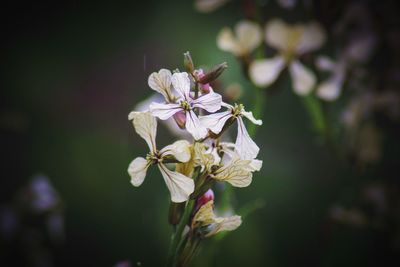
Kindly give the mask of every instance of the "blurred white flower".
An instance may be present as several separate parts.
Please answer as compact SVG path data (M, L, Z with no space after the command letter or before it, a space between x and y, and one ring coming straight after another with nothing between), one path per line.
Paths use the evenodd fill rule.
M316 63L317 68L323 71L327 71L331 73L330 77L318 85L316 91L316 95L320 98L326 101L332 101L336 100L339 96L341 92L343 84L345 80L347 66L343 59L336 62L332 61L331 59L325 56L321 56L317 58Z
M191 178L187 177L180 173L169 170L165 165L163 161L172 156L172 157L181 162L186 162L190 160L191 155L189 147L191 145L185 140L180 140L159 150L156 147L156 143L155 139L157 130L157 121L149 112L131 112L128 118L133 121L133 125L136 131L146 142L151 152L145 158L141 157L138 157L131 162L128 169L128 172L131 177L131 184L137 187L141 185L145 178L147 170L150 165L157 164L161 173L170 192L172 202L177 202L177 203L186 201L194 190L194 182Z
M262 40L262 30L260 26L256 23L248 20L242 20L236 24L233 32L231 28L225 27L221 30L217 37L217 44L220 49L224 51L229 52L233 54L238 57L242 57L249 54L261 44Z
M320 48L325 41L325 34L323 29L318 23L314 22L307 24L299 24L289 25L279 19L273 19L266 24L265 35L265 40L268 45L274 48L278 51L277 55L270 59L261 59L253 61L250 66L249 71L250 78L257 86L264 87L271 85L277 78L284 68L288 66L292 81L292 85L295 92L300 95L305 95L311 92L315 85L316 79L314 73L302 64L297 58L304 54Z

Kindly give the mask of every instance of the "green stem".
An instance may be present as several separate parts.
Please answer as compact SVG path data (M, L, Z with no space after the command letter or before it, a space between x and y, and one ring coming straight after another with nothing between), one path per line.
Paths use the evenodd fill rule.
M167 266L170 267L176 266L175 262L176 256L177 248L181 240L183 231L188 222L194 206L195 201L194 199L190 199L185 209L181 219L177 227L174 235L173 235L171 244L168 256Z
M320 102L314 95L310 94L308 95L303 97L303 102L310 116L314 130L319 134L328 140L329 134L328 127L325 115L321 106Z

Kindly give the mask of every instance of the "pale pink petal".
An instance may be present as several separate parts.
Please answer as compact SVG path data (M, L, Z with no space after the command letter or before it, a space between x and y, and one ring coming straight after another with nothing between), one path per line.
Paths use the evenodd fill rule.
M228 119L232 118L232 114L231 110L229 110L224 112L211 114L210 115L202 116L198 119L200 119L200 123L206 128L210 129L213 133L217 134L220 133Z
M205 110L209 112L214 112L218 111L221 107L222 100L222 96L219 94L213 92L213 91L209 91L211 92L202 95L196 99L192 101L193 107L197 107Z
M186 113L186 125L185 125L188 132L191 133L195 140L198 140L203 138L207 135L208 131L207 130L200 122L196 114L191 110L187 112Z
M258 156L259 148L256 144L250 137L245 126L243 121L241 117L237 117L238 127L238 131L236 141L235 143L237 152L242 159L254 159Z
M182 174L169 170L166 166L159 162L158 166L160 171L169 190L171 195L171 201L175 203L180 203L185 201L189 199L190 194L194 191L194 180Z
M153 116L157 117L162 120L165 120L169 118L179 111L183 110L181 106L178 104L172 103L168 104L158 103L153 102L150 106L150 111Z
M177 93L179 94L181 98L189 99L190 87L190 80L188 76L188 73L184 72L180 72L182 73L174 73L171 78L172 84Z

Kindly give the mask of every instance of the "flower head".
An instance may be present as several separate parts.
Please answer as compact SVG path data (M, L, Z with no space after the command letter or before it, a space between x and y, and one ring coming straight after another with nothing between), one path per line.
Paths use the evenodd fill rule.
M171 198L172 202L183 202L187 200L189 196L194 190L194 183L192 179L180 173L169 170L164 163L170 159L180 162L186 162L190 160L191 156L188 142L184 140L180 140L159 150L157 149L155 140L157 128L157 120L148 112L131 112L128 119L133 120L133 125L136 131L146 142L150 150L146 157L147 158L138 157L131 162L128 168L128 172L131 177L131 183L135 186L140 186L144 181L148 167L152 165L157 165L171 194Z
M216 113L200 117L201 123L205 126L212 132L215 134L219 134L227 123L232 123L237 120L238 128L237 135L235 145L235 149L242 159L253 159L257 157L259 150L259 148L251 138L247 131L243 121L243 117L245 117L253 123L257 125L262 125L262 121L255 119L252 113L245 110L242 104L233 106L225 103L223 105L229 109L224 112Z
M210 89L210 93L203 94L196 98L190 93L191 83L188 75L185 71L180 73L173 73L171 80L172 84L177 94L177 100L173 103L152 103L150 106L150 111L152 115L164 120L165 120L180 112L185 115L185 127L190 134L197 140L204 138L207 134L207 130L201 125L197 116L193 109L198 108L211 112L215 112L221 108L222 99L221 95L215 93Z
M217 44L220 49L231 53L238 57L242 57L249 54L261 44L262 40L262 32L261 28L257 23L246 20L241 21L235 26L234 31L227 27L223 28L220 32L217 38Z
M307 95L313 88L316 81L315 75L298 60L299 56L320 48L325 41L325 34L321 26L314 22L307 24L299 24L289 25L279 19L273 19L266 25L265 34L265 40L268 45L274 48L278 51L277 55L270 59L262 59L253 61L250 66L249 73L252 80L255 84L261 87L266 87L273 83L277 78L283 69L287 66L292 79L293 90L300 95Z

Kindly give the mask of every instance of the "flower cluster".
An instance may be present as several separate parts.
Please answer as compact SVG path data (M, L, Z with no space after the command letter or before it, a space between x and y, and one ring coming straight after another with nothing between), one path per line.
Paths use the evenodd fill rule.
M247 118L252 124L261 125L262 121L254 118L252 112L245 110L243 104L230 104L223 102L222 96L214 91L210 84L214 80L221 74L226 67L226 63L220 64L208 71L195 68L189 53L185 53L185 65L186 71L171 71L164 68L151 74L148 79L148 86L162 96L161 101L152 101L140 111L132 111L128 117L132 122L136 133L145 140L149 148L149 153L144 157L137 157L130 163L128 170L132 185L137 187L143 183L148 168L156 164L171 195L172 206L188 201L185 209L190 209L190 203L194 202L198 204L189 211L191 219L183 224L190 226L191 232L202 238L210 236L224 230L235 230L241 223L240 215L226 218L216 217L213 212L213 206L214 196L208 199L213 201L204 201L204 193L212 187L214 182L226 182L235 187L245 187L251 184L253 172L261 170L262 161L257 159L259 148L251 138L246 128L243 118ZM157 127L157 119L164 121L172 119L176 125L191 136L190 140L178 140L171 144L159 149L156 143ZM237 126L237 135L235 143L221 141L224 135L235 122Z

